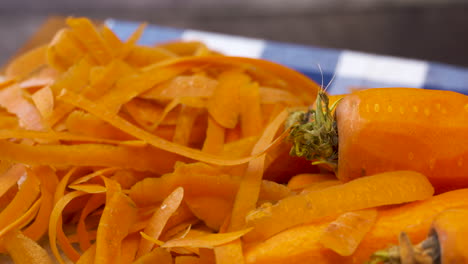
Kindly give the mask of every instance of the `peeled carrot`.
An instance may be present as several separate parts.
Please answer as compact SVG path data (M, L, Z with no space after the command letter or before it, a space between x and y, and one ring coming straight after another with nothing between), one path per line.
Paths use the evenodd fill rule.
M409 171L400 171L379 174L354 180L347 183L300 195L288 197L280 201L276 204L270 207L264 208L251 212L248 218L248 224L255 229L246 236L249 240L255 240L267 238L274 234L287 228L301 224L319 220L325 217L346 212L384 205L395 204L426 199L432 196L434 190L426 178L422 175L418 173ZM357 193L361 194L358 196L354 195Z
M324 247L329 248L336 252L342 256L347 256L352 255L363 238L373 225L377 216L377 211L373 209L364 210L344 213L326 227L319 239L319 241Z
M307 173L303 174L299 174L292 177L288 182L287 186L292 189L295 190L299 189L303 189L307 187L312 184L325 181L336 179L336 177L332 174L328 173L320 174L312 174Z
M336 124L328 109L323 114L320 108L329 106L321 101L319 110L310 114L312 122L296 120L304 125L297 125L291 136L295 144L293 152L297 155L320 160L333 166L339 179L346 181L359 177L394 170L413 170L425 174L438 192L468 186L468 138L464 135L468 134L468 129L465 125L468 121L468 97L454 92L404 88L393 88L391 89L371 89L358 91L344 97L338 104L336 111ZM312 147L306 147L303 143L314 141L305 140L301 131L318 129L318 127L328 128L326 132L320 134L316 139L320 139L326 147L321 151ZM325 103L327 97L323 94L318 97Z

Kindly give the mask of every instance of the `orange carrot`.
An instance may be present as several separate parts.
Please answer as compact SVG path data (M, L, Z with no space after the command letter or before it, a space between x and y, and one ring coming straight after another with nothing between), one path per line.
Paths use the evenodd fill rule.
M48 47L47 53L47 57L49 64L53 67L58 70L64 71L81 59L81 58L85 56L85 47L81 44L77 38L70 29L63 29L56 33L56 34L51 42Z
M89 234L86 229L85 219L91 212L95 210L101 206L105 203L105 196L103 195L93 195L87 202L86 204L81 212L79 220L77 225L77 229L78 241L80 245L81 250L84 251L88 250L91 246L90 240L89 238Z
M3 161L0 165L0 197L4 195L12 186L16 184L19 179L23 176L26 175L26 170L25 166L21 164L17 164L13 165L5 161Z
M34 173L27 172L26 180L21 184L18 192L12 201L8 205L7 207L0 212L0 229L5 227L26 212L30 206L34 203L38 196L40 192L39 185L39 181L36 177ZM23 174L20 176L24 176L25 170L24 166L19 166L12 167L13 171L10 173L18 173Z
M33 130L45 130L46 127L39 112L33 104L23 97L21 88L16 84L14 84L4 89L0 90L0 107L3 107L8 110L8 112L15 114L18 118L19 124L22 128Z
M163 264L172 264L173 262L171 254L165 249L161 248L157 248L155 249L149 253L139 258L134 262L132 263L137 264L150 264L154 263Z
M240 179L222 172L222 170L213 166L201 163L193 163L191 164L178 164L173 173L167 174L159 178L146 178L131 187L129 195L137 204L141 206L154 204L162 201L177 187L183 187L187 196L204 196L208 195L230 200L234 198L239 187ZM265 200L279 200L291 194L290 190L284 186L276 183L265 181L261 181L260 199Z
M138 247L140 236L140 235L135 233L127 236L122 242L120 257L120 264L132 263L134 261Z
M120 258L121 246L122 240L128 235L130 227L136 221L136 207L132 200L121 191L120 186L114 181L103 177L107 187L106 204L99 223L96 240L96 253L94 263L117 263Z
M237 159L220 158L214 155L210 155L199 151L166 141L143 130L131 124L108 111L100 105L95 104L79 95L69 91L66 91L61 94L60 98L68 103L78 106L99 117L122 130L138 138L143 140L156 147L190 158L209 163L220 165L235 165L245 163L261 153L255 153L254 156Z
M315 221L327 216L383 205L394 204L426 199L432 196L434 190L428 181L426 177L418 173L409 171L399 171L393 172L383 173L357 179L344 184L329 187L324 189L295 196L288 197L280 201L276 205L251 212L248 221L249 225L255 229L246 236L251 240L255 240L267 238L274 234L287 228L301 224ZM361 194L357 197L355 193Z
M206 137L203 146L202 151L208 153L212 154L216 154L220 153L223 149L225 138L225 128L220 125L210 116L208 118L208 125L206 133Z
M312 184L325 181L337 179L336 178L333 174L328 173L320 174L314 174L306 173L304 174L299 174L295 176L292 177L288 182L288 187L294 190L303 189Z
M47 251L40 246L33 240L24 235L19 231L15 230L15 231L10 232L2 238L2 244L3 244L15 263L30 264L50 264L54 263L51 259Z
M198 219L204 221L207 226L215 230L219 230L224 220L226 215L232 210L232 202L215 196L190 196L185 198L185 200L190 209Z
M258 200L261 187L261 181L265 160L265 155L263 155L249 162L247 169L240 183L239 189L237 193L233 208L229 229L227 230L236 230L241 229L244 225L246 216L248 212L255 209ZM268 145L273 139L278 130L283 123L287 116L287 112L285 111L277 116L274 121L267 126L251 152L256 152Z
M177 209L182 201L184 194L184 189L180 187L172 192L162 203L160 207L153 215L149 223L146 227L144 231L146 234L155 239L158 239L161 234L166 223L171 216ZM137 254L137 258L142 256L150 252L154 244L147 240L144 239L140 240L139 248Z
M96 245L94 244L88 248L80 257L76 263L77 264L93 264L94 262L95 255L96 251Z
M56 188L58 184L58 179L56 174L50 167L44 166L39 166L37 167L33 167L32 169L37 176L40 182L41 186L41 205L38 213L34 222L23 231L24 235L25 235L36 241L40 239L47 231L49 218L53 208L54 204L54 193Z
M142 98L158 100L171 100L179 97L183 95L187 97L198 97L207 98L212 96L217 85L218 85L218 81L204 75L200 74L196 74L189 76L181 75L183 76L178 76L169 81L163 83L140 95Z
M226 233L210 234L194 238L178 238L168 241L161 246L165 248L182 247L207 248L211 248L231 242L239 238L250 231L252 229L246 229L238 231Z
M112 53L109 47L100 34L96 30L92 24L88 19L82 18L68 18L67 23L71 28L74 34L86 49L88 53L92 56L95 61L101 64L105 64L109 62L112 57Z
M47 45L43 45L33 49L22 55L17 58L8 65L5 71L5 76L8 78L21 78L25 77L30 74L37 69L45 65L46 63L46 57Z
M201 112L200 110L186 105L182 105L176 125L175 134L174 132L173 142L182 145L187 146L189 142L191 132L194 126L195 122L197 118Z
M240 117L242 133L243 137L255 136L259 135L262 131L263 127L263 120L260 101L259 87L257 83L253 83L249 84L240 86L240 92L239 90L241 104L240 111Z
M77 261L80 256L79 254L71 245L63 232L62 225L62 212L66 205L72 200L81 196L86 195L86 193L78 191L74 191L60 197L51 213L51 216L49 222L49 227L48 231L50 247L52 252L57 260L60 264L64 264L66 260L64 260L59 252L56 239L60 239L60 246L67 256L67 257L73 261Z
M175 162L182 160L179 156L151 147L139 147L117 146L93 144L69 145L46 145L30 146L23 144L16 144L0 140L0 159L4 160L32 165L68 166L68 165L81 166L106 166L113 167L118 166L122 168L132 168L136 170L146 170L155 172L161 174L171 171ZM167 160L154 159L154 158L162 155L166 156Z
M219 75L219 82L208 104L208 111L213 118L221 125L226 128L234 128L237 124L240 111L240 98L239 96L240 92L239 87L246 85L249 81L249 77L244 73L236 71L229 71Z
M374 209L368 209L359 211L345 213L341 215L334 221L329 224L325 229L319 239L319 241L324 247L329 248L336 252L342 256L348 256L352 255L363 238L375 222L377 215L377 211Z
M426 175L435 188L437 193L457 188L468 186L468 148L467 128L468 117L467 112L468 96L450 91L444 91L404 88L393 88L391 89L375 89L361 90L344 97L338 104L336 111L336 124L329 110L325 110L326 114L321 111L314 111L309 119L315 119L316 121L297 126L292 133L292 137L297 144L293 149L297 155L326 162L336 168L337 177L345 182L358 177L394 170L414 170ZM311 129L326 126L331 129L319 135L323 138L323 153L307 145L315 138L303 141L305 144L300 143L305 132ZM320 100L326 101L325 95L321 93Z

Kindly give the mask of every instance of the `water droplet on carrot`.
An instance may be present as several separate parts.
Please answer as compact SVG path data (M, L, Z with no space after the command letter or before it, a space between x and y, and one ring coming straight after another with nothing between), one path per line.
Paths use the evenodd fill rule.
M416 114L419 110L417 106L413 106L413 110Z
M387 110L389 113L393 111L393 110L392 106L388 106L387 109Z

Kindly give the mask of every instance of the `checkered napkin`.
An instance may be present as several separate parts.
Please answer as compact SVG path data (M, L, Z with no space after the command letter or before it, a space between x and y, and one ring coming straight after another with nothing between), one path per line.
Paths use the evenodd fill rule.
M218 51L226 55L260 58L276 62L292 68L308 76L320 84L322 75L318 66L319 64L323 73L324 84L329 84L334 74L335 76L328 90L332 94L348 93L352 88L381 87L411 87L428 89L451 90L468 95L468 68L457 67L438 63L351 51L321 48L277 42L186 29L185 30L153 25L148 25L138 44L148 45L175 40L198 40L204 42L210 49ZM105 22L121 39L126 39L138 27L138 23L110 19Z

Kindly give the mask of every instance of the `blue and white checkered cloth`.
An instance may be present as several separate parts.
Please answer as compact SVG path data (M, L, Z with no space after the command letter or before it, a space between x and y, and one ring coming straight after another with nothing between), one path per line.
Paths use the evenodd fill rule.
M351 87L409 87L455 91L468 95L468 68L457 67L438 63L358 52L345 50L328 49L263 40L187 29L185 30L153 25L149 25L144 32L138 44L149 45L176 40L198 40L204 42L209 48L231 56L240 56L265 59L279 63L301 72L320 84L322 76L317 65L321 65L325 85L335 76L328 90L332 94L348 93ZM105 22L121 39L126 39L138 27L138 23L110 19Z

